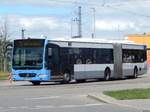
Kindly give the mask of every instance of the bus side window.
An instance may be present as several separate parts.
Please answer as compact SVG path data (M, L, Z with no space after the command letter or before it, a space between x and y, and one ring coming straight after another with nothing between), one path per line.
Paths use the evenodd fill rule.
M93 53L93 64L94 64L98 63L96 61L96 57L97 59L96 54L97 50L94 50Z

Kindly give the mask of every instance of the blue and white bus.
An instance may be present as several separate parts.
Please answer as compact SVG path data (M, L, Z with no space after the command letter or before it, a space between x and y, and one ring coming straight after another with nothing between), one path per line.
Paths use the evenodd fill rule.
M66 40L60 40L34 39L19 39L14 41L13 48L12 71L12 77L14 81L31 81L34 85L38 85L42 82L51 81L62 81L68 83L72 80L76 80L78 82L86 81L88 79L99 79L103 78L106 80L113 78L117 79L119 78L123 78L127 76L131 76L136 78L138 75L145 74L147 70L146 49L146 45L139 45L128 43L110 42L93 40L86 41L82 41L74 39Z

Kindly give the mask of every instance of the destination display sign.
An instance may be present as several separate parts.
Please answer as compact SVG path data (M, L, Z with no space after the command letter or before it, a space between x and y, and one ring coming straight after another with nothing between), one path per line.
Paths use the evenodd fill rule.
M29 39L25 40L15 40L14 42L14 46L17 47L40 47L44 46L44 39Z

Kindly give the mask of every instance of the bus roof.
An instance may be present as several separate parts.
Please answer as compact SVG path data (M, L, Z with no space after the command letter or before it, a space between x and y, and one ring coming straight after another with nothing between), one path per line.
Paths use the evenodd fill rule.
M144 49L147 47L144 45L137 44L131 41L125 40L115 40L99 39L83 38L79 38L67 39L61 38L59 39L51 39L50 38L49 43L57 44L61 47L76 47L91 48L113 48L113 44L122 44L122 48L133 49Z
M111 40L99 38L93 38L95 39L89 38L60 38L54 39L53 37L52 39L48 39L49 41L53 41L68 42L81 42L85 43L83 42L88 43L107 43L105 44L110 43L115 43L128 44L132 44L141 45L139 44L138 44L132 41L128 40ZM17 40L27 40L31 39L32 41L32 39L37 40L43 40L45 39L37 38L28 38L26 39L14 39Z
M114 40L102 39L98 39L84 38L70 38L72 39L68 38L70 39L63 38L59 38L57 39L50 39L50 41L56 41L69 42L80 42L93 43L116 43L129 44L136 44L132 41L126 40Z

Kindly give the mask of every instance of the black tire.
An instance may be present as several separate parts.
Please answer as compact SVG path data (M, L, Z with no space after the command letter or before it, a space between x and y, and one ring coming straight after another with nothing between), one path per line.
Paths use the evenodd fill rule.
M104 80L106 81L110 80L111 74L111 72L109 68L107 68L104 73Z
M137 78L138 76L138 70L136 66L134 69L134 71L133 78Z
M41 82L39 81L31 81L33 85L40 85Z
M71 76L70 72L64 72L63 79L64 84L65 83L69 83L71 80Z
M76 82L81 83L85 82L85 79L77 79Z

